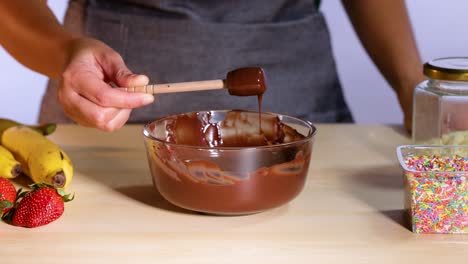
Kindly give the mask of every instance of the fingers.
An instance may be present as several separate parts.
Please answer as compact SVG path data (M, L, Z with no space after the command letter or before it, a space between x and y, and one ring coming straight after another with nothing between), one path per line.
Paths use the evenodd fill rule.
M76 65L70 65L64 73L59 86L58 99L67 115L80 125L88 127L92 127L107 131L113 131L122 127L128 119L132 108L139 107L153 102L154 98L151 94L128 93L114 89L102 80L103 76L99 69L93 68L92 64L80 63Z
M122 87L129 87L145 85L149 82L148 77L134 74L128 69L120 55L109 47L103 43L92 39L83 39L76 47L75 52L71 55L71 59L62 75L64 83L64 87L72 87L76 92L94 103L104 107L129 108L136 108L153 102L154 99L152 95L140 93L128 93L114 89L104 81L111 81Z
M95 58L101 67L99 70L103 73L94 75L95 71L84 71L84 75L90 75L88 76L78 76L80 81L81 81L77 87L79 89L77 92L97 104L106 107L129 108L134 108L143 106L151 103L154 101L154 97L149 94L137 93L128 93L114 89L100 78L102 74L109 80L121 87L128 87L143 86L148 84L149 80L147 76L134 74L128 69L120 55L114 51L109 49ZM83 67L82 63L79 67Z
M78 39L71 50L70 60L63 73L60 82L58 93L58 99L67 115L80 125L97 128L107 131L112 131L120 128L126 123L131 113L131 109L143 106L152 103L154 99L153 95L141 93L129 93L112 88L106 81L111 81L122 87L130 87L146 85L149 81L147 76L134 74L127 68L120 55L103 43L99 41L91 39Z
M118 129L122 127L128 120L130 116L130 114L132 110L130 109L122 109L113 117L115 118L111 119L107 124L106 122L106 127L107 131L113 131Z
M94 73L88 70L79 69L80 73L70 76L64 73L64 85L72 88L77 93L81 95L97 105L104 107L127 108L137 108L152 103L154 99L153 95L141 93L129 93L122 91L113 88L102 80Z
M91 127L100 129L104 131L113 131L122 127L127 121L131 113L131 109L106 108L96 105L82 96L72 91L64 91L63 89L59 91L59 100L63 106L66 114L80 125L87 127Z

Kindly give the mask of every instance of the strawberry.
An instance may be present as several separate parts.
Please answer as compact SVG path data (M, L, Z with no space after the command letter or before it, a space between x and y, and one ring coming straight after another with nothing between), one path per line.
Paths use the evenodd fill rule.
M14 204L17 197L17 195L16 190L14 186L8 179L1 177L0 178L0 217L1 217L9 211L10 211Z
M20 226L32 228L48 224L58 219L64 213L64 202L70 201L74 198L64 194L63 190L57 189L51 185L43 184L35 184L31 185L32 190L17 195L21 198L17 204L12 219L11 223L16 226Z

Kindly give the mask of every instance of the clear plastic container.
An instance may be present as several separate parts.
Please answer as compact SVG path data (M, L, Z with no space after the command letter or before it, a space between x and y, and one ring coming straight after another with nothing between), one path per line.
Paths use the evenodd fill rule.
M397 155L404 174L405 190L405 206L411 230L416 233L450 234L463 233L468 233L468 146L438 146L416 145L404 145L397 148Z
M468 145L468 57L451 57L436 59L424 64L424 74L429 78L417 86L414 93L413 126L412 131L414 144Z

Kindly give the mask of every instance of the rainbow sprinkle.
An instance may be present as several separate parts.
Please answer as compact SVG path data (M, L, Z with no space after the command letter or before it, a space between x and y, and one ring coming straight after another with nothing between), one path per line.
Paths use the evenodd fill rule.
M412 156L405 158L405 162L407 169L405 173L406 177L407 205L410 213L413 233L468 233L468 184L467 180L468 170L468 158L457 155L443 157L434 155L430 156L422 155L424 156Z

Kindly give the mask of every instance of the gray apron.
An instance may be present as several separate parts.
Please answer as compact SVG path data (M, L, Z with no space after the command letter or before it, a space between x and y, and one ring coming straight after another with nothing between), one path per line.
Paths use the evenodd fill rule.
M267 111L290 115L314 122L353 122L352 116L345 102L338 78L330 44L330 37L323 15L317 11L313 1L272 0L268 1L254 0L223 1L211 0L147 0L107 1L89 0L84 9L85 13L83 30L85 34L103 41L121 54L130 69L134 72L148 75L152 83L163 83L218 79L224 79L228 71L241 67L258 66L265 69L268 89L263 99L263 111ZM258 110L257 98L229 96L226 90L165 94L157 95L153 104L133 110L129 123L143 123L166 115L183 112L222 109L239 109ZM69 122L56 102L56 84L50 83L41 108L40 122Z

